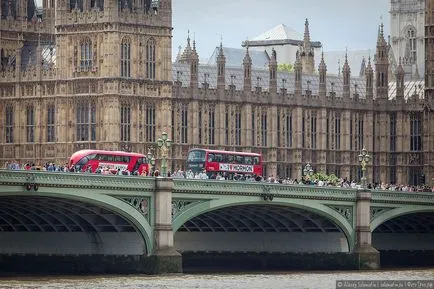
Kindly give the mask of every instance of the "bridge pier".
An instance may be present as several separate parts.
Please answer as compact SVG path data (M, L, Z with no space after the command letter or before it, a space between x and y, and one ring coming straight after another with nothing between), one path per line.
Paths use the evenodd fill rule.
M150 272L157 274L166 273L182 273L182 255L174 249L174 234L172 226L172 192L174 184L171 178L156 177L155 180L155 196L154 200L155 210L154 239L154 250L150 257L153 262L153 267Z
M374 270L380 268L380 255L379 251L375 249L372 245L372 233L370 227L370 208L372 196L370 191L366 190L361 190L357 192L356 203L356 226L355 231L356 235L355 246L353 252L356 255L359 269L366 270Z

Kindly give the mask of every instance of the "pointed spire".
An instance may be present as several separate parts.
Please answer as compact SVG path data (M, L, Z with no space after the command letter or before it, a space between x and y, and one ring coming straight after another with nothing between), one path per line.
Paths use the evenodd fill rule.
M190 51L191 50L190 41L190 30L188 30L187 45L188 50Z
M301 96L302 86L302 82L301 84L302 79L302 75L303 65L301 59L300 53L302 49L301 44L296 54L296 60L294 65L295 79L294 93L295 95L300 97Z
M381 24L379 26L378 31L377 46L387 46L387 43L384 37L384 26L382 21Z
M271 62L276 62L277 60L277 54L274 48L272 48L271 58Z
M326 85L327 79L327 67L325 63L324 57L324 53L322 50L321 54L321 58L318 70L319 74L319 90L318 92L320 97L325 98L327 93L327 89Z
M370 53L368 59L368 64L365 71L366 83L366 99L372 100L374 96L373 91L373 69L371 63L371 58Z
M311 44L310 40L309 23L307 17L305 21L304 39L304 48L307 54L308 53L310 52Z
M249 47L247 43L246 47L246 51L243 61L243 63L248 64L250 63L250 65L252 61L249 53Z
M301 45L299 45L297 50L296 53L296 64L298 60L299 61L301 49Z
M373 69L371 63L371 57L369 54L368 60L368 64L366 68L366 74L374 72L373 71Z
M193 42L193 48L191 52L191 56L194 60L198 61L199 59L199 58L196 48L196 44L195 37L194 35Z
M384 32L383 28L384 28L383 22L381 22L380 27L380 37L384 38Z
M222 41L220 42L219 51L219 56L224 56L223 46L222 45Z
M186 47L182 53L181 57L179 58L179 62L188 62L192 54L192 49L190 43L190 30L188 30L187 41Z
M404 100L404 82L405 72L402 66L402 61L401 57L399 57L398 68L397 66L396 73L396 99Z
M346 47L345 58L343 69L343 73L346 73L344 72L349 71L350 67L349 69L348 58L347 48Z
M341 70L340 59L338 59L338 76L342 75L341 74Z
M359 77L364 77L366 69L366 61L364 56L363 56L361 64L360 72L359 73Z
M217 61L217 89L220 91L224 91L225 89L225 64L226 60L224 54L222 40L221 40L219 48L218 47L219 51L216 61Z
M326 66L324 58L324 53L322 50L321 54L321 58L319 66L319 70L325 70L327 69Z

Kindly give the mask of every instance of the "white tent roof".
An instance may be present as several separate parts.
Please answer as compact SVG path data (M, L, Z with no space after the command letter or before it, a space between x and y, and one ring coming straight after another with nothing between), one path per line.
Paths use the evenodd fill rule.
M299 40L303 40L303 35L292 29L283 24L280 24L275 27L257 36L252 39L250 39L251 41L266 40L280 40L284 39Z

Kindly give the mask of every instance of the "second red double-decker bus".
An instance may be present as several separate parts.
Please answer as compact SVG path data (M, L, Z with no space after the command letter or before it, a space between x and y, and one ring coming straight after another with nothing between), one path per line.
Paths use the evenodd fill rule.
M262 176L262 158L261 154L253 153L230 151L226 151L203 149L193 149L188 153L187 164L187 170L191 170L195 173L197 173L205 170L208 175L215 173L253 175Z
M89 171L96 172L98 168L104 169L108 169L113 173L119 170L123 171L127 170L131 173L143 174L149 172L149 168L146 156L142 154L119 151L91 150L81 150L76 152L70 157L69 168L75 171Z

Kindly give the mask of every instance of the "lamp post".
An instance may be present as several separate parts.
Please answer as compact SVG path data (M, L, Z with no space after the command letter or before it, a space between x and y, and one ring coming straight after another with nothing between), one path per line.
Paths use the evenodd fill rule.
M311 176L313 174L313 170L311 164L309 163L308 162L303 170L304 175L307 176Z
M366 188L366 178L365 176L366 166L370 159L370 156L365 148L364 147L358 157L358 159L361 164L362 175L361 182L362 188Z
M158 138L156 143L160 150L161 160L162 158L161 169L161 175L165 177L167 174L167 161L169 148L171 147L172 142L173 141L168 138L168 134L165 132L163 132L161 138Z
M155 158L151 152L149 148L147 155L147 157L149 168L149 172L150 174L152 170L155 165Z

